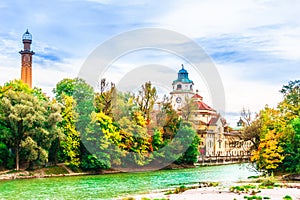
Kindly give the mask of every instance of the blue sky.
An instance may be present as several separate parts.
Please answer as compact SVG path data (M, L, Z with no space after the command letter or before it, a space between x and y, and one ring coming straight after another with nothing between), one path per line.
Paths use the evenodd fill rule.
M129 30L152 27L168 29L182 34L197 42L212 59L219 72L223 82L226 98L226 116L232 124L237 118L242 107L246 107L255 112L267 105L274 106L282 99L279 91L282 85L291 80L299 79L300 75L300 13L300 2L296 0L277 1L265 0L230 0L226 1L208 0L151 1L77 0L31 1L27 0L1 0L0 5L0 84L20 77L20 57L18 53L22 48L21 36L28 28L33 36L32 48L35 52L33 64L33 84L41 88L51 96L51 91L57 82L66 77L76 77L80 68L87 57L98 45L116 35ZM132 70L133 66L145 65L151 63L168 65L177 72L180 68L181 62L185 64L195 82L195 86L210 104L211 98L204 82L193 75L193 71L187 63L173 56L150 52L143 54L131 55L121 58L114 63L116 74L110 73L112 80L119 76L116 72Z

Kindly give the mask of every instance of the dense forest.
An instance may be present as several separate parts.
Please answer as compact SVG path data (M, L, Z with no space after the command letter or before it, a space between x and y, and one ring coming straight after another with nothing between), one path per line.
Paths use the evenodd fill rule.
M55 98L49 98L38 88L32 89L18 80L11 81L0 87L0 168L19 170L21 168L32 169L43 166L52 165L63 162L73 169L91 170L104 169L114 167L132 168L154 164L161 165L160 161L174 162L178 164L192 164L197 161L198 147L200 140L195 131L189 123L182 120L171 106L171 101L165 96L159 107L154 114L154 104L157 99L156 89L148 82L141 86L141 90L136 94L118 92L114 84L103 79L99 84L98 92L94 92L93 88L80 78L73 79L62 79L53 90Z

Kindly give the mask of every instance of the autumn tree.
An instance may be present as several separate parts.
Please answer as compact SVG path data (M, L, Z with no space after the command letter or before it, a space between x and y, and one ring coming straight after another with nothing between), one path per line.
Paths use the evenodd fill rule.
M259 169L261 170L265 170L269 173L275 170L276 170L280 163L282 163L283 159L284 159L283 150L281 146L279 146L279 139L280 135L276 134L275 130L269 130L266 134L264 138L260 141L258 148L253 154L250 161L254 161Z
M112 117L113 115L113 107L115 104L117 96L117 93L116 88L114 83L109 83L105 80L107 79L101 79L99 86L99 92L95 94L95 98L94 101L96 112L102 112L107 115Z
M150 143L149 141L150 137L147 132L146 123L145 119L141 114L140 116L133 120L127 117L123 117L123 118L119 120L118 125L120 132L121 140L119 144L120 148L126 151L126 155L123 161L125 165L125 163L129 166L133 167L134 166L142 166L146 164L150 161L148 156L150 151Z
M156 88L152 86L151 81L147 82L143 85L141 91L140 89L136 98L137 105L139 106L139 110L143 113L143 115L148 122L149 124L150 118L150 114L153 109L155 101L157 100L157 95Z
M171 99L165 96L164 96L163 100L160 102L159 111L156 116L156 120L157 124L155 125L159 128L160 126L162 129L163 138L164 140L168 140L173 139L180 126L181 122L180 118L177 112L173 108Z
M246 128L244 132L253 133L259 133L259 137L255 142L259 141L256 145L251 160L255 162L259 169L269 171L278 171L299 172L300 170L299 160L300 156L299 135L299 121L300 105L299 107L300 92L299 88L300 80L290 81L288 85L284 85L281 91L284 97L283 101L278 104L278 109L272 109L268 107L260 111L260 112L256 119Z

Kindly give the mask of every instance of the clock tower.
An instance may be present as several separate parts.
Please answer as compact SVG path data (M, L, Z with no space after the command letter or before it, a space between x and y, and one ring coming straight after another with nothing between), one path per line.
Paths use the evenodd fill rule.
M173 91L170 93L172 97L172 105L175 110L182 107L186 104L186 100L190 98L194 95L193 89L193 85L194 85L193 81L189 79L187 70L183 68L185 67L183 65L182 63L182 68L178 73L178 77L177 79L173 81L172 85L173 87Z
M30 50L30 48L32 41L32 37L27 28L27 31L23 34L22 39L24 46L24 50L22 50L19 52L21 55L21 80L25 83L31 88L32 86L32 55L36 54L34 52Z

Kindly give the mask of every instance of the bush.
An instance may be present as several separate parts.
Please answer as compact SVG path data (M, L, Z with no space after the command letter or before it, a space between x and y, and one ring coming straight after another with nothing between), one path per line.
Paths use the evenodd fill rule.
M287 195L283 197L283 200L292 200L292 197L288 195Z
M182 185L180 187L175 189L174 193L176 194L181 193L187 190L186 186Z

